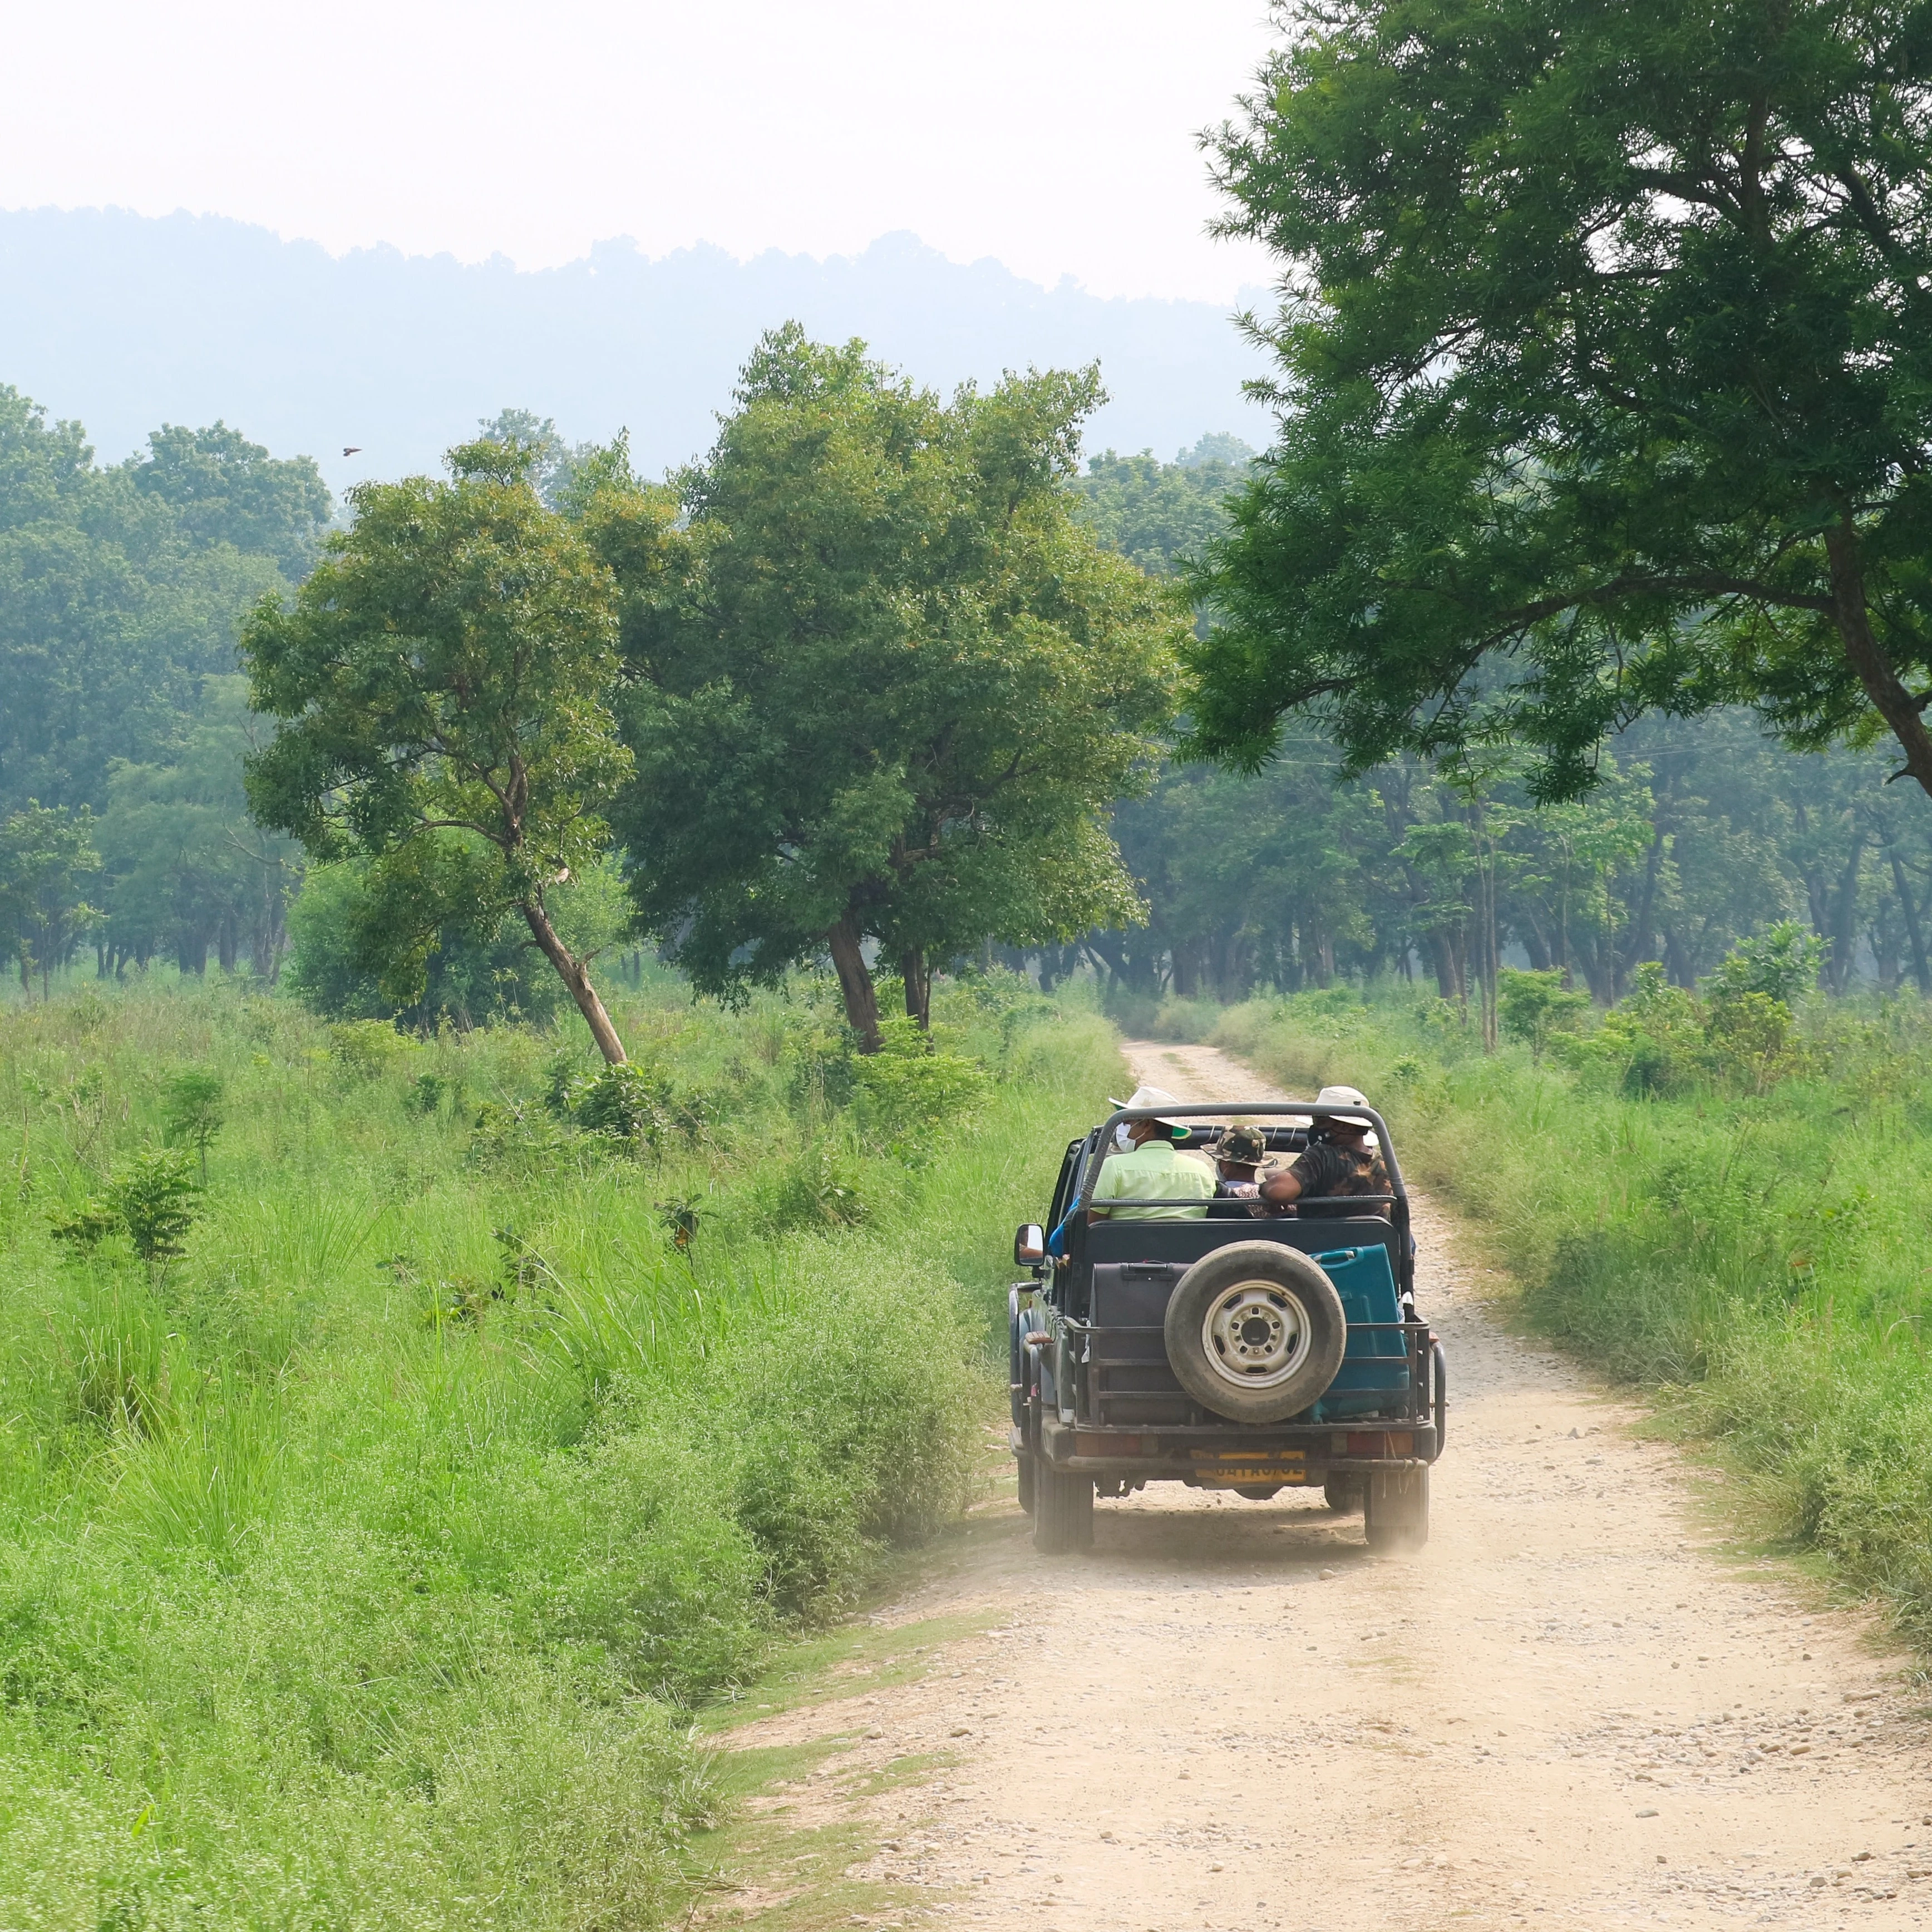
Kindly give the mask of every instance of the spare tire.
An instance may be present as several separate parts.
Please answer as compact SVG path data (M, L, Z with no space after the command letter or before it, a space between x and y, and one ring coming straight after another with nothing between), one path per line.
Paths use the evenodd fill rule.
M1232 1420L1252 1423L1280 1421L1307 1408L1327 1390L1340 1366L1346 1342L1346 1322L1338 1294L1326 1273L1306 1255L1276 1243L1250 1240L1220 1248L1189 1268L1168 1300L1164 1324L1165 1346L1170 1364L1184 1389L1204 1406Z

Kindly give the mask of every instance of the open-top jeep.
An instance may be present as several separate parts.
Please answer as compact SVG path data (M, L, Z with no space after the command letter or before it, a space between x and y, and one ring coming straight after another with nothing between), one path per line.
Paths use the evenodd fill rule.
M1386 1124L1372 1108L1297 1101L1122 1107L1067 1149L1048 1221L1018 1230L1014 1258L1034 1276L1010 1292L1011 1442L1037 1548L1057 1554L1090 1546L1094 1496L1124 1497L1153 1480L1174 1480L1264 1501L1287 1485L1322 1485L1331 1508L1363 1510L1368 1546L1380 1550L1418 1550L1428 1538L1429 1471L1446 1440L1446 1367L1442 1347L1414 1308L1414 1255L1408 1199ZM1292 1212L1267 1211L1241 1199L1118 1202L1106 1219L1090 1217L1097 1175L1124 1122L1172 1122L1181 1148L1211 1156L1230 1118L1262 1126L1269 1154L1292 1160L1318 1120L1334 1114L1370 1121L1390 1179L1388 1195L1300 1198ZM1120 1208L1186 1210L1185 1218L1132 1218Z

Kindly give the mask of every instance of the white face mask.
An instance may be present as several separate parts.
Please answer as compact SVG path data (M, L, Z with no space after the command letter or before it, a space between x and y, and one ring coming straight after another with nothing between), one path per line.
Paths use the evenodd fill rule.
M1124 1121L1117 1124L1114 1132L1114 1138L1117 1146L1124 1150L1128 1148L1130 1144L1128 1124Z

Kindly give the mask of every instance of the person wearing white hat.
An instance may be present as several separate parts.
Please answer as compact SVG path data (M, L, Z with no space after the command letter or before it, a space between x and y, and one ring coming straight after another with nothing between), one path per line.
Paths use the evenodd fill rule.
M1291 1166L1263 1179L1259 1195L1265 1203L1282 1207L1305 1198L1324 1202L1300 1210L1311 1218L1346 1216L1358 1212L1387 1218L1387 1204L1376 1201L1356 1209L1343 1197L1387 1196L1392 1192L1388 1173L1367 1119L1343 1114L1318 1118L1306 1148ZM1365 1095L1352 1086L1324 1086L1316 1097L1318 1105L1368 1107Z
M1125 1151L1111 1151L1103 1162L1090 1198L1089 1219L1179 1220L1203 1218L1219 1185L1219 1177L1210 1162L1178 1149L1174 1142L1186 1131L1170 1122L1156 1118L1122 1123L1128 1145ZM1124 1103L1130 1109L1151 1109L1178 1106L1174 1096L1156 1087L1142 1086ZM1134 1206L1133 1202L1177 1203L1183 1204Z

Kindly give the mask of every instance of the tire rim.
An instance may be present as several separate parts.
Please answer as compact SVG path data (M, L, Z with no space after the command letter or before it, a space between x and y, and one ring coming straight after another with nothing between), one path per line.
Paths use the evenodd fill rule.
M1238 1284L1216 1295L1205 1312L1202 1333L1204 1354L1220 1378L1239 1388L1264 1390L1276 1387L1294 1374L1307 1360L1314 1339L1305 1306L1293 1291L1276 1282L1256 1280Z

